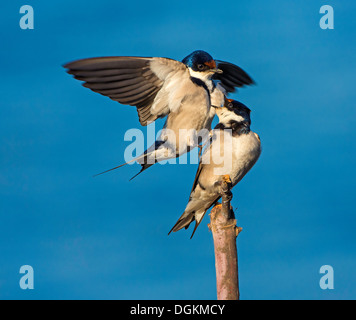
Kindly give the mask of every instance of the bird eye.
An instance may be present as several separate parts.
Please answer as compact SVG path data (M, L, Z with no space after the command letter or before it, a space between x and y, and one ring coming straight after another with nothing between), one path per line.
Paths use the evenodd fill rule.
M197 67L199 70L203 70L205 66L202 64L198 64Z

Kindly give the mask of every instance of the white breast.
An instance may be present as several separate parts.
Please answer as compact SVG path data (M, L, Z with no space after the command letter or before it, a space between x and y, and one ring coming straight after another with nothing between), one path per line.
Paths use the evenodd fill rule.
M243 134L238 136L233 137L232 141L233 151L233 163L231 172L230 177L234 185L238 183L243 177L252 167L255 164L259 157L261 152L261 147L260 140L257 134L251 131L247 134Z
M251 132L247 134L243 134L239 136L232 136L231 130L216 130L214 136L214 140L210 147L206 149L202 157L202 162L204 166L200 176L203 185L207 188L211 188L215 189L214 184L219 181L222 175L228 174L232 181L233 185L237 184L256 162L261 152L260 141L255 133Z

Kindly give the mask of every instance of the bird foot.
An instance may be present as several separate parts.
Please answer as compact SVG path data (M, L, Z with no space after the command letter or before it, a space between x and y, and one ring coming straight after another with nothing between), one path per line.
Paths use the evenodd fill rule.
M232 193L230 190L232 186L231 187L232 182L229 175L223 175L222 178L221 185L221 189L220 193L222 196L224 200L225 197L227 201L230 201L232 198Z
M222 180L228 184L231 184L232 182L229 175L227 174L222 176Z

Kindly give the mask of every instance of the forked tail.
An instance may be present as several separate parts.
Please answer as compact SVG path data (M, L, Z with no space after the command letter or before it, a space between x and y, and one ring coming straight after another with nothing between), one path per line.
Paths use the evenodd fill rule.
M153 162L151 158L150 158L149 157L155 153L158 149L164 142L162 141L156 141L154 145L154 150L148 152L152 147L147 150L141 155L125 163L105 171L95 175L93 176L95 177L111 171L115 170L128 164L136 161L137 162L141 165L141 170L134 176L128 181L130 181L136 177L141 173L150 167L157 162L156 155ZM149 158L150 160L150 164L148 162Z

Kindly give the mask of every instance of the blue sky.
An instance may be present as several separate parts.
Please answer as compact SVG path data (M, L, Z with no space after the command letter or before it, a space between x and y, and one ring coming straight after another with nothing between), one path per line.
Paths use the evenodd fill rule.
M213 57L241 65L258 84L231 95L252 108L252 129L261 135L263 153L255 167L234 190L233 206L239 208L236 212L238 223L244 230L238 238L240 289L242 299L356 299L355 213L354 204L355 180L355 98L355 4L351 2L297 1L205 1L153 2L104 0L97 2L63 0L47 2L32 0L26 3L15 0L1 4L0 35L1 39L0 182L0 299L216 299L213 243L206 216L193 239L189 240L191 230L178 232L168 237L167 233L185 209L197 165L156 165L132 181L127 180L139 170L138 164L93 179L92 175L121 163L127 143L123 138L127 129L140 128L135 108L120 105L83 87L63 71L62 64L80 58L115 55L162 56L180 60L195 49L207 50ZM21 30L19 8L25 4L33 5L35 13L35 30ZM321 30L319 8L325 4L333 5L335 15L335 30ZM335 275L335 290L321 290L319 286L321 265L332 265ZM21 290L19 268L27 264L32 265L35 273L34 290Z

